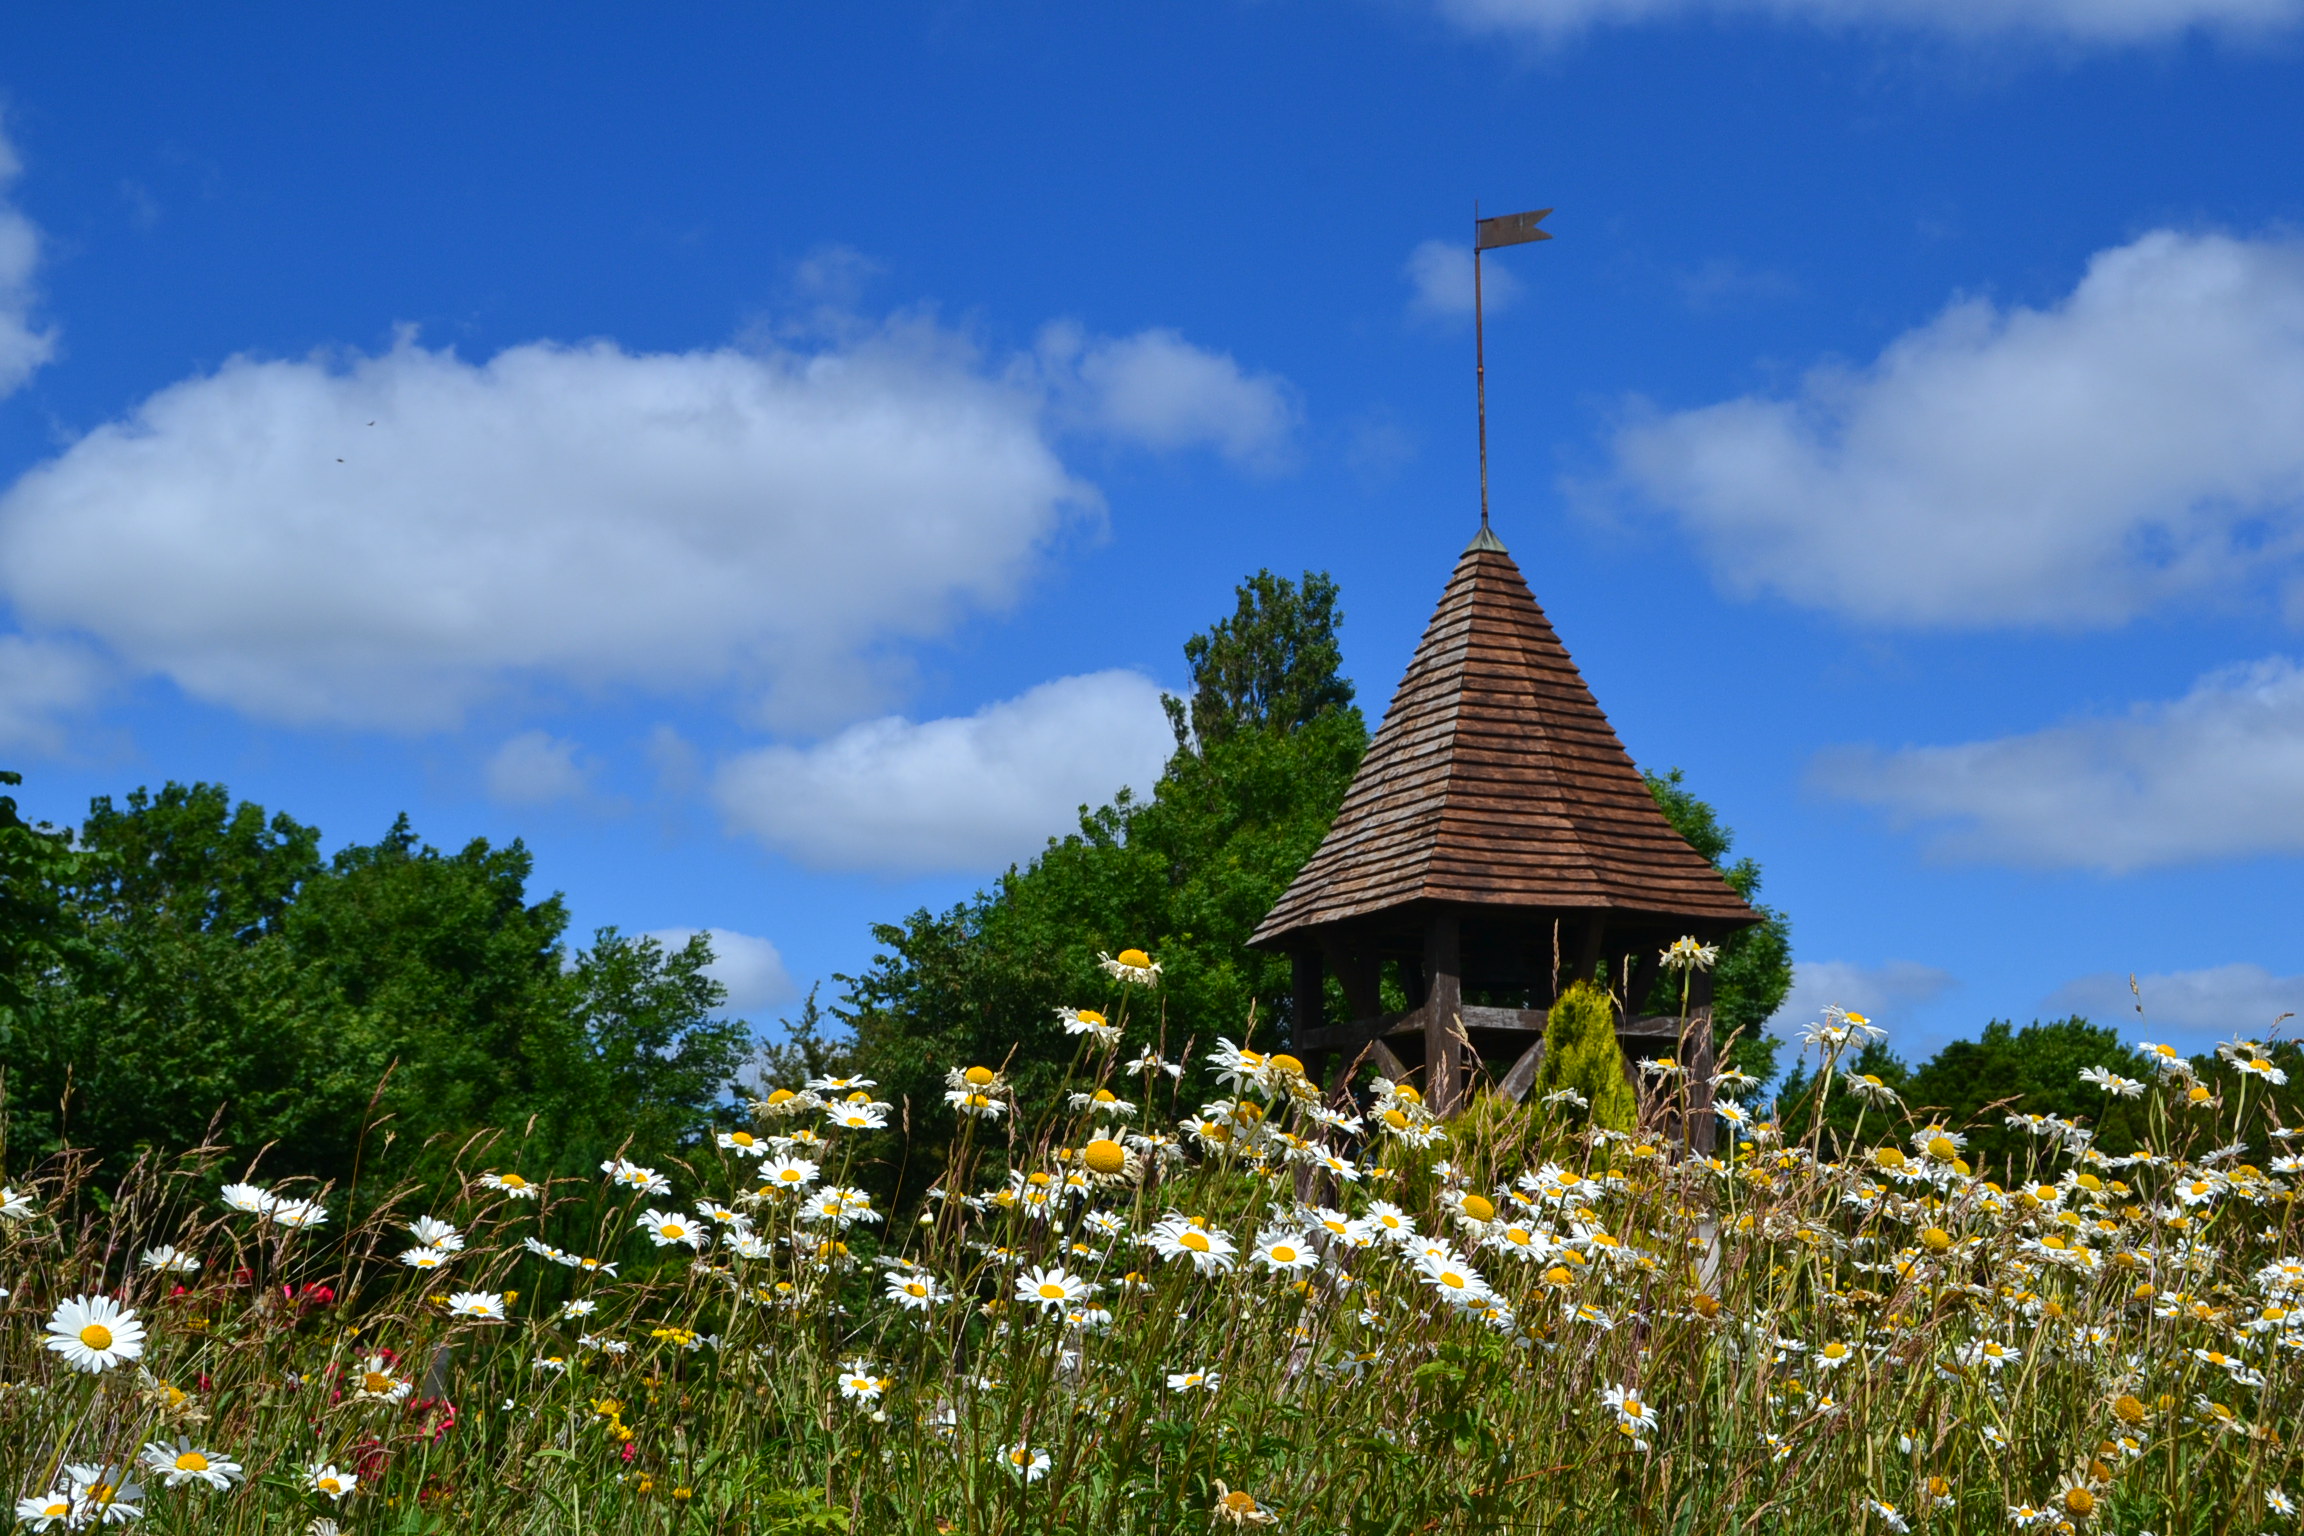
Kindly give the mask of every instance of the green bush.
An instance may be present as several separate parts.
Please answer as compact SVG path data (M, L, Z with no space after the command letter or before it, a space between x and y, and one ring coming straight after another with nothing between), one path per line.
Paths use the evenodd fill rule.
M1616 1011L1610 995L1588 982L1578 982L1565 991L1550 1011L1545 1032L1545 1053L1534 1092L1539 1096L1570 1089L1588 1101L1592 1125L1629 1132L1637 1121L1637 1099L1623 1069L1623 1057L1615 1031Z

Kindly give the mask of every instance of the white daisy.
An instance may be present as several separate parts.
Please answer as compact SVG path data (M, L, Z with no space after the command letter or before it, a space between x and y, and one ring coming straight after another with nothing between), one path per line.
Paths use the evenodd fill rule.
M106 1295L83 1296L58 1304L47 1325L46 1347L62 1356L69 1367L94 1374L142 1355L146 1330L133 1312Z
M173 1488L198 1481L216 1490L228 1490L244 1474L241 1466L218 1452L196 1447L187 1439L180 1437L173 1445L158 1441L145 1444L141 1458L144 1466L161 1477L165 1486Z

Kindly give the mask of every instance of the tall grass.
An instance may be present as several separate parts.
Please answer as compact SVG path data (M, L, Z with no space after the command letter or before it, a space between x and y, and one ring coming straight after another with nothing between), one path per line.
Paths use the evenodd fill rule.
M161 1531L787 1532L1156 1533L1269 1525L1286 1532L2051 1530L2187 1533L2292 1529L2304 1285L2285 1140L2243 1148L2231 1127L2282 1120L2269 1076L2222 1101L2176 1062L2152 1085L2151 1149L2108 1159L2070 1122L2039 1122L2033 1161L2003 1187L1967 1169L1956 1134L1884 1100L1868 1105L1856 1146L1832 1159L1820 1125L1774 1127L1754 1109L1721 1159L1688 1156L1656 1134L1595 1130L1568 1100L1522 1108L1490 1099L1441 1124L1400 1084L1322 1099L1289 1059L1218 1044L1227 1096L1202 1105L1124 1020L1082 1024L1079 1067L1055 1103L1015 1104L996 1070L953 1062L963 1128L919 1210L874 1210L868 1157L898 1137L862 1084L795 1085L680 1163L512 1193L499 1185L530 1150L515 1134L474 1137L438 1182L394 1189L266 1187L270 1214L227 1209L220 1187L263 1180L217 1147L146 1159L113 1183L66 1156L19 1176L0 1236L0 1457L12 1496L61 1498L71 1523L134 1519ZM89 1372L46 1345L55 1309L85 1295L120 1300L148 1330L140 1356ZM241 1465L232 1487L173 1486L141 1459L150 1444ZM1644 1097L1654 1123L1689 1086L1667 1071ZM325 1225L290 1227L278 1201L317 1200ZM148 1266L162 1244L198 1260L197 1272ZM814 1173L763 1188L762 1171L796 1160Z

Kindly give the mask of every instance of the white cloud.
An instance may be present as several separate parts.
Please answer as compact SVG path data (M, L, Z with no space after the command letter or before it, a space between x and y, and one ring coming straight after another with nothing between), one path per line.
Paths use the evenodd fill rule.
M1909 1032L1899 1028L1899 1014L1934 1001L1958 983L1950 971L1908 960L1893 960L1870 966L1847 961L1795 961L1793 988L1770 1022L1780 1029L1795 1029L1821 1019L1825 1007L1837 1007L1866 1015L1873 1023L1898 1035Z
M2304 975L2277 976L2258 964L2236 963L2197 970L2136 977L2143 1010L2139 1017L2127 975L2106 972L2079 978L2057 990L2041 1003L2039 1013L2046 1018L2080 1013L2094 1023L2118 1028L2124 1037L2162 1040L2174 1034L2196 1049L2212 1041L2240 1037L2263 1039L2282 1014L2304 1015ZM2282 1030L2291 1039L2297 1031L2293 1019Z
M36 225L12 204L0 197L0 397L12 393L56 353L56 332L36 326L33 316L38 298L33 280L39 263L41 238ZM4 194L21 172L21 163L11 142L0 133L0 194Z
M1165 452L1207 446L1239 466L1269 472L1286 466L1300 415L1293 389L1275 374L1246 372L1231 356L1198 348L1170 329L1149 329L1124 338L1093 338L1066 322L1043 328L1038 352L1042 370L1076 422L1112 437Z
M103 664L82 646L0 634L0 749L52 754L64 749L65 734L61 716L76 712L93 702L107 680Z
M1819 757L1813 773L1832 794L1886 811L1897 824L1934 826L1933 850L1952 858L2121 872L2205 859L2304 852L2304 667L2281 657L2203 676L2181 700L2136 704L2124 715L2074 720L2032 733L1946 746L1842 749Z
M1473 256L1467 243L1434 239L1422 242L1412 250L1402 270L1412 292L1407 309L1413 317L1429 320L1454 320L1470 318L1474 311ZM1522 291L1518 279L1505 267L1483 262L1481 278L1481 300L1486 312L1497 313L1509 308Z
M716 777L716 796L731 826L812 867L903 873L992 871L1034 854L1048 838L1073 829L1079 805L1102 803L1124 784L1148 790L1174 747L1155 684L1134 672L1106 672L1051 681L965 717L915 722L893 717L861 723L813 747L764 747L723 763Z
M1437 0L1442 13L1468 30L1560 39L1598 25L1672 19L1687 16L1756 17L1837 27L1876 25L1939 33L1961 38L2026 35L2101 44L2137 43L2179 36L2195 29L2254 35L2285 29L2304 15L2298 0Z
M765 938L716 927L701 929L677 927L653 930L646 934L672 950L683 947L700 931L708 936L715 958L706 973L728 990L723 1010L730 1015L748 1015L781 1005L798 993L777 946Z
M920 318L849 328L839 343L633 355L610 343L518 345L476 364L405 338L384 354L269 362L245 357L165 389L27 474L0 498L0 588L30 631L94 639L132 672L163 675L193 696L273 720L428 730L454 724L475 700L515 685L585 690L744 689L777 722L821 728L872 710L891 646L945 632L961 615L1010 603L1057 532L1101 503L1058 457L1059 428L1102 433L1164 450L1204 442L1245 463L1269 464L1293 419L1285 386L1160 330L1118 340L1077 338L1065 381L1051 381L1036 357L989 362L954 332Z
M1620 430L1614 447L1624 482L1681 520L1732 589L1773 593L1871 625L2107 627L2172 604L2241 602L2285 586L2290 604L2304 604L2304 307L2304 242L2158 232L2096 255L2072 294L2044 310L1963 298L1861 367L1819 367L1792 399L1752 396L1681 413L1640 415Z
M589 791L590 769L577 761L578 744L532 729L507 739L490 758L484 770L488 794L499 802L517 805L537 805L584 799Z

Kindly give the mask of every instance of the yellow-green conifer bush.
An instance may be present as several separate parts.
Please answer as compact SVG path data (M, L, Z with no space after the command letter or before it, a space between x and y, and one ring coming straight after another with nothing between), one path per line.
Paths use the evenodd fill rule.
M1565 991L1550 1011L1545 1034L1545 1055L1534 1092L1537 1096L1571 1089L1588 1102L1591 1124L1613 1130L1630 1132L1637 1120L1637 1099L1623 1071L1621 1051L1615 1032L1616 1011L1610 995L1588 982L1578 982Z

